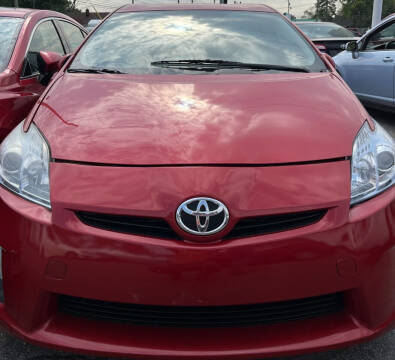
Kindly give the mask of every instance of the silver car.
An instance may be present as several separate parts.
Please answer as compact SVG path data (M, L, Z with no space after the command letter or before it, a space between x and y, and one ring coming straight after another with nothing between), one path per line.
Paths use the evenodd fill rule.
M347 50L334 57L337 69L341 75L362 102L368 106L395 111L395 13L382 21L380 24L369 31L357 42L351 42L347 44Z

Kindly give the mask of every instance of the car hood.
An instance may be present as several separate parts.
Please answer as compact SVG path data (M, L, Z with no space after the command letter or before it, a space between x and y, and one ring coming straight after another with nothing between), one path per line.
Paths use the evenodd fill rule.
M354 138L367 116L361 105L344 83L331 73L310 74L292 73L277 74L157 76L66 74L59 78L44 99L33 119L48 140L53 158L80 162L129 165L216 164L264 164L302 162L336 158L351 155Z

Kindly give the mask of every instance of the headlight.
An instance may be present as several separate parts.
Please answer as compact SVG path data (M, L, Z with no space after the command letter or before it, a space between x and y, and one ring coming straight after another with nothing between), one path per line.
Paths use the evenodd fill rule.
M393 185L395 176L394 164L395 162L395 146L394 141L390 135L375 121L375 131L372 131L368 123L366 121L358 134L354 143L352 159L351 199L351 204L355 204L375 196Z
M50 154L48 145L34 124L31 125L28 132L23 132L23 123L21 123L9 134L0 146L0 182L4 187L26 199L49 208L51 207L50 202L49 169Z

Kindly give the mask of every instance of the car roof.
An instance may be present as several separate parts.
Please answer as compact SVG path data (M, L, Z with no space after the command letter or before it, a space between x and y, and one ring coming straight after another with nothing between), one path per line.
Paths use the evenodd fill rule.
M4 7L0 7L0 16L15 17L21 18L25 18L35 11L37 11L33 9L17 8Z
M17 18L26 19L33 16L36 20L40 20L46 18L60 18L71 22L77 25L82 29L83 29L82 25L75 20L68 16L64 14L50 10L20 8L0 7L0 17L12 17Z
M136 5L130 4L120 8L115 12L129 12L152 11L156 11L160 10L165 11L190 10L206 10L241 11L250 11L265 12L272 13L277 11L270 7L266 5L240 4L230 4L225 6L221 4L212 5L208 4L186 4L164 5L166 4L158 5Z
M35 16L35 15L43 17L58 17L66 19L72 20L70 17L64 14L50 10L33 9L23 8L0 7L0 17L11 17L22 18L26 19L30 16Z

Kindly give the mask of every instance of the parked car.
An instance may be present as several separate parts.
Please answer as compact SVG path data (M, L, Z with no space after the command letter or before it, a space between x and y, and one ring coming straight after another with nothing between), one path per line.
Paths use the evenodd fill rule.
M313 42L319 49L319 50L332 56L334 56L340 52L344 50L346 44L351 41L359 39L353 32L341 26L334 23L328 22L294 22Z
M383 128L372 119L336 71L331 57L318 51L296 27L280 14L265 6L218 5L140 6L127 5L117 10L98 27L54 77L37 107L0 145L0 244L5 302L0 305L0 319L13 332L34 343L77 352L145 359L257 359L331 349L367 340L393 327L395 320L395 232L394 141Z
M25 118L45 88L49 80L48 73L43 64L40 52L53 52L64 55L76 49L82 41L86 34L85 30L72 19L62 14L50 11L7 8L0 8L0 41L1 45L0 60L0 141L21 121Z
M97 19L91 19L88 23L85 29L89 32L93 30L99 23L100 25L101 20Z
M348 51L343 52L334 58L337 69L342 76L361 101L367 105L372 107L385 108L391 110L395 110L395 36L395 14L386 19L380 24L368 32L357 42L352 42L348 44Z

